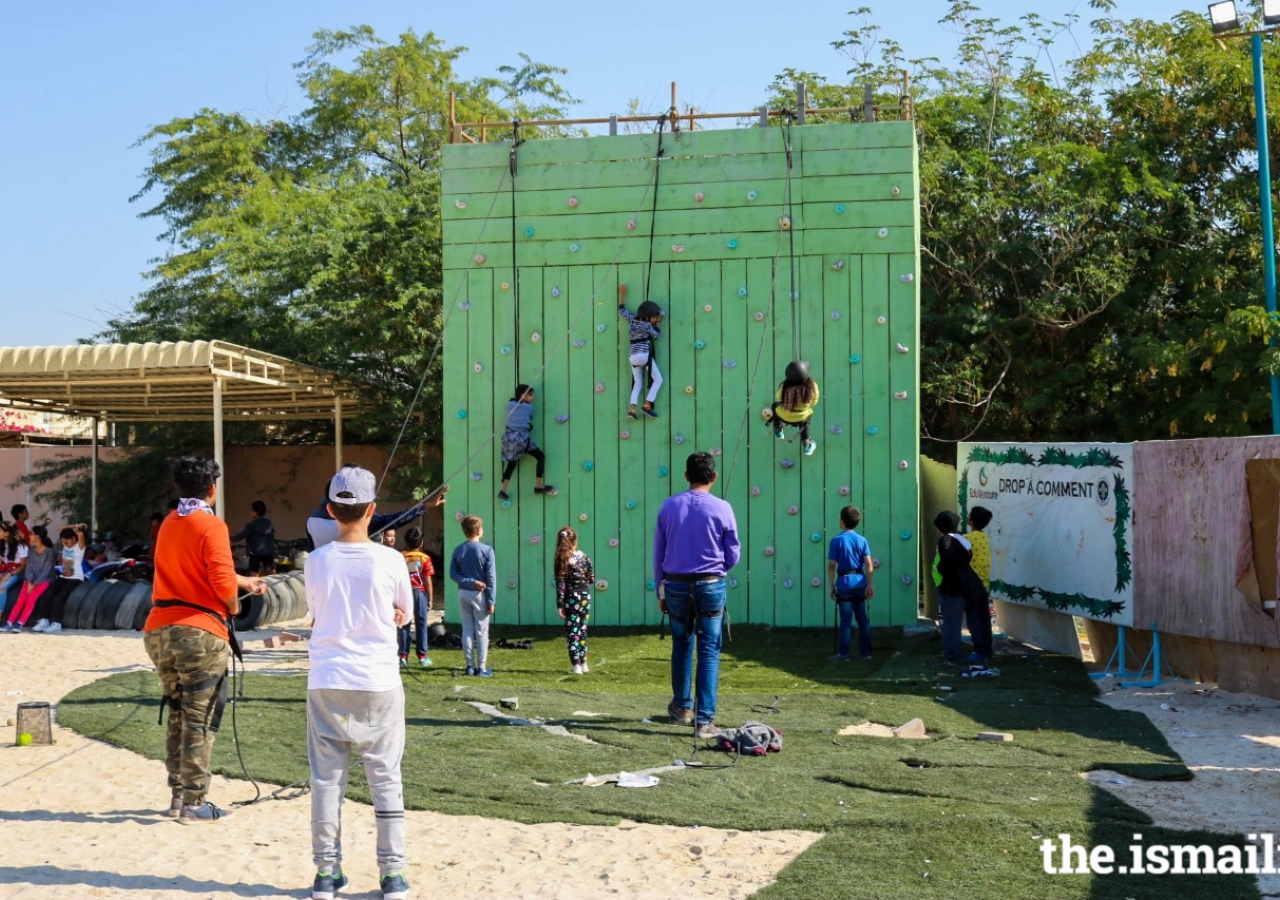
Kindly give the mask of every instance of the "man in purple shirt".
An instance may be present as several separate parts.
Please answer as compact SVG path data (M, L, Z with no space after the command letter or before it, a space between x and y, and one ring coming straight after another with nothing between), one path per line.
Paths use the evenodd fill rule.
M681 725L695 724L698 738L711 739L722 730L712 722L716 711L722 626L726 604L725 573L740 560L740 546L733 509L727 502L709 493L717 478L714 459L710 453L700 452L688 456L685 474L691 490L666 499L659 512L654 543L654 573L663 612L670 616L672 636L672 700L668 707L669 714ZM696 718L690 694L694 637L698 648Z

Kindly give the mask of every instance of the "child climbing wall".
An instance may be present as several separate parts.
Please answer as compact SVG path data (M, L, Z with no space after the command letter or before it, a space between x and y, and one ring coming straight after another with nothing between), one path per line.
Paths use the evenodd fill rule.
M445 230L445 473L458 472L449 512L480 515L491 522L505 602L497 611L498 623L558 624L548 551L562 522L571 522L595 562L594 625L658 624L649 559L654 516L663 499L682 488L681 463L696 448L716 454L720 494L734 504L745 554L728 586L735 621L830 627L833 613L825 585L826 545L845 505L863 510L863 532L879 554L873 625L914 623L917 591L918 323L918 222L915 139L911 122L687 132L667 142L659 164L655 134L523 142L517 149L517 175L510 172L510 143L449 145L442 177ZM542 445L560 492L535 504L496 497L506 401L519 375L537 390ZM645 285L644 298L666 310L661 418L630 420L626 414L634 383L629 328L616 309L625 285ZM821 405L809 428L821 451L804 460L801 444L779 441L753 421L775 401L776 373L800 357L813 361L810 377L821 384Z

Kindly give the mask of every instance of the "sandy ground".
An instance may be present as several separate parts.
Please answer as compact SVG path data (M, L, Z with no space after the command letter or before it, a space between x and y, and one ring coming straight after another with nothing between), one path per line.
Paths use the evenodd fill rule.
M55 727L55 745L14 747L7 727L0 745L0 898L148 898L308 897L312 875L308 798L255 805L220 826L184 827L158 814L169 803L163 764ZM755 833L621 823L613 828L557 824L523 825L505 821L410 811L408 815L409 878L415 896L526 898L744 898L773 881L779 871L822 835L800 831ZM0 635L0 724L14 715L18 701L56 701L77 686L115 672L151 668L137 634L78 632L60 635ZM347 801L344 868L353 882L341 897L379 899L372 809ZM305 667L303 644L252 653L245 658L251 669L289 672ZM221 806L254 796L248 784L215 777L210 797Z
M1146 782L1103 770L1087 773L1089 780L1151 816L1161 826L1252 834L1277 833L1277 811L1280 807L1280 702L1249 694L1237 694L1217 689L1212 685L1175 682L1148 688L1119 688L1107 679L1101 682L1103 701L1114 708L1144 712L1159 729L1196 777L1186 782ZM1280 897L1280 875L1263 875L1257 880L1264 897Z

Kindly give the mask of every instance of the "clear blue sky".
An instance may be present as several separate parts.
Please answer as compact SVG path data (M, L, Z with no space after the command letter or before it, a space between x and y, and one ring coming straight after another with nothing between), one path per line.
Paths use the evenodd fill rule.
M814 0L786 5L759 1L609 4L594 0L476 3L412 2L405 0L224 0L218 3L129 0L115 3L51 1L10 5L6 10L4 51L0 56L0 211L0 346L72 343L102 330L108 318L128 309L146 283L141 273L166 248L156 240L159 223L137 219L140 205L127 202L140 186L147 150L131 146L149 127L206 107L269 116L290 116L303 108L293 69L315 30L368 23L387 41L409 28L470 48L459 66L464 77L489 74L521 53L570 70L561 82L583 103L572 114L597 117L623 111L631 96L653 111L666 107L670 81L678 81L680 101L708 111L735 111L758 107L773 76L787 67L816 72L841 82L849 62L829 46L853 23L847 12L865 0ZM952 55L956 39L936 23L949 7L945 0L900 0L879 6L874 20L912 57ZM1079 37L1085 40L1092 12L1084 0L977 0L984 13L1011 22L1032 9L1046 17L1075 9L1081 18ZM1164 17L1181 6L1155 0L1120 0L1119 15Z

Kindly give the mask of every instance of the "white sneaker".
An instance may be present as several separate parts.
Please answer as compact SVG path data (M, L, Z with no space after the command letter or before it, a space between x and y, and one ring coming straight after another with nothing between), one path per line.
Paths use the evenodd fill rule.
M43 632L50 626L49 620L42 617L32 629L33 632Z
M584 661L581 666L583 674L589 673L589 668L587 663L588 662Z
M812 456L815 451L817 446L815 441L810 440L803 442L802 449L805 456Z
M44 633L49 634L53 634L61 632L63 628L62 624L58 622L51 623L45 630Z
M575 664L572 668L572 673L576 675L582 675L584 670L582 665Z

